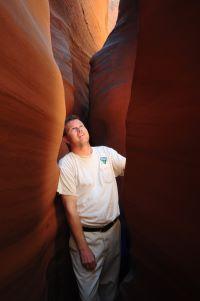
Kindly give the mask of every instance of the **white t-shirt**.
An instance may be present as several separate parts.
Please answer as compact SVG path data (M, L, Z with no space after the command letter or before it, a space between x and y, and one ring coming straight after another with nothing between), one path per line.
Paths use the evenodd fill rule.
M105 225L114 220L119 215L118 194L117 185L115 177L124 174L124 171L126 159L114 150L104 146L100 146L98 147L92 147L92 151L91 155L83 157L75 154L71 152L66 155L59 161L60 173L59 181L57 190L60 194L77 196L77 208L82 224L92 226L100 226Z

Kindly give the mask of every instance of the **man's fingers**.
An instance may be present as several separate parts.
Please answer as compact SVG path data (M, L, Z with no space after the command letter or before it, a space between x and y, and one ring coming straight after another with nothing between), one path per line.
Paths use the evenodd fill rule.
M81 261L83 266L88 270L93 270L95 269L97 264L96 265L96 260L95 256L91 250L89 249L88 248L87 252L82 252L81 255Z
M92 271L93 270L96 268L96 263L95 258L94 260L91 264L90 266Z
M87 267L85 268L89 270L94 270L96 267L96 262L95 261L93 262L87 263L83 266Z
M96 261L94 257L94 260L90 262L87 262L83 263L84 267L88 270L94 270L96 267Z

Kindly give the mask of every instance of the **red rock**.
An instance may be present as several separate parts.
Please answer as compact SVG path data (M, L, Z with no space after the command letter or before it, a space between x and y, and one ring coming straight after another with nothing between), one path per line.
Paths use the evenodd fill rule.
M198 42L197 30L200 26L199 12L200 6L198 1L185 2L184 1L140 1L140 9L138 46L132 93L127 119L127 168L125 180L126 199L124 205L132 235L134 256L136 257L139 271L135 289L131 288L132 296L128 295L131 301L138 289L138 300L199 300L199 290L200 284L199 277L200 261L199 226L199 204L198 200L200 196L199 183L199 128L200 124L199 95L199 69L198 60L200 51Z
M1 221L0 238L1 243L0 258L1 262L0 283L0 301L25 300L43 300L46 269L53 252L56 229L56 219L53 201L56 189L58 177L58 170L56 162L61 137L64 118L64 94L61 76L53 57L50 34L48 1L37 2L33 1L2 1L0 5L1 16L0 21L0 37L2 44L0 51L0 62L1 66L0 81L1 100L0 105L0 138L1 142L0 155L1 161L0 192L1 206L0 217Z
M135 1L130 1L121 2L119 9L119 17L116 26L109 36L103 48L95 54L91 61L90 86L90 127L92 142L94 144L101 144L108 145L113 147L122 153L125 153L125 120L130 98L131 90L132 78L134 66L136 50L137 18Z

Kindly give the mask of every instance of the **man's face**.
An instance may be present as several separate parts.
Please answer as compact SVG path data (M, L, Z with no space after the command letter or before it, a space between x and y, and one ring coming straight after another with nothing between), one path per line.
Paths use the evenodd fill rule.
M82 146L89 143L89 134L86 128L83 123L80 120L76 119L75 119L68 122L65 127L66 133L66 137L67 141L72 147L75 146Z

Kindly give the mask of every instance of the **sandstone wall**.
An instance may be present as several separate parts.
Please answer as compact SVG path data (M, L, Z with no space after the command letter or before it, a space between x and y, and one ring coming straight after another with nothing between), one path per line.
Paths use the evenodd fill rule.
M131 86L134 67L136 50L137 24L137 8L136 1L126 0L128 1L121 1L119 8L119 15L116 26L107 39L102 49L95 54L91 60L90 83L90 128L92 143L96 145L102 145L100 144L111 146L124 154L125 152L125 121L131 93Z
M132 258L136 265L136 278L123 292L121 296L123 300L188 300L199 300L199 282L198 271L200 266L199 257L199 244L198 233L199 229L198 208L199 186L198 182L199 158L199 143L198 138L199 124L198 83L199 73L198 60L199 46L197 34L200 23L198 16L199 4L195 1L188 3L169 1L165 3L158 1L148 2L139 0L139 30L137 56L136 52L137 36L136 38L137 10L132 1L125 0L120 2L120 11L116 28L109 36L104 46L91 60L90 87L90 125L93 144L106 144L114 147L123 153L127 152L127 169L125 179L125 194L123 201L127 221L132 240ZM136 55L136 70L133 69ZM132 84L132 91L131 102L129 103Z
M88 75L89 71L89 61L92 55L101 48L108 34L108 0L98 0L94 1L90 0L85 1L63 0L50 0L51 14L51 28L53 49L55 58L61 71L64 83L67 107L67 112L72 111L79 114L86 120L87 118L89 107Z
M133 245L133 253L137 260L138 272L135 289L131 286L128 296L129 300L199 300L199 270L200 266L199 221L199 204L198 200L200 195L199 182L199 151L200 147L199 140L200 115L199 102L199 46L197 33L200 25L199 12L200 6L197 1L184 2L180 1L154 1L149 2L141 0L139 6L139 29L138 46L132 91L132 95L127 118L127 170L125 180L126 198L124 202L128 223L131 230Z
M53 253L56 228L56 217L53 202L57 184L58 170L56 163L59 146L61 139L64 116L64 92L61 76L53 57L50 35L50 21L48 1L28 1L0 1L0 37L2 44L0 51L0 62L1 66L0 81L0 139L1 143L0 154L1 161L0 174L1 225L0 274L0 300L44 300L44 291L47 265Z
M88 87L89 77L89 61L92 55L101 48L108 34L108 20L113 19L112 16L116 13L108 10L108 0L99 0L95 1L89 0L85 1L73 0L49 0L51 16L51 36L54 56L61 72L64 85L66 108L66 114L73 113L80 115L83 120L87 122L89 107L89 91ZM60 159L68 150L65 143L62 142L59 154Z

